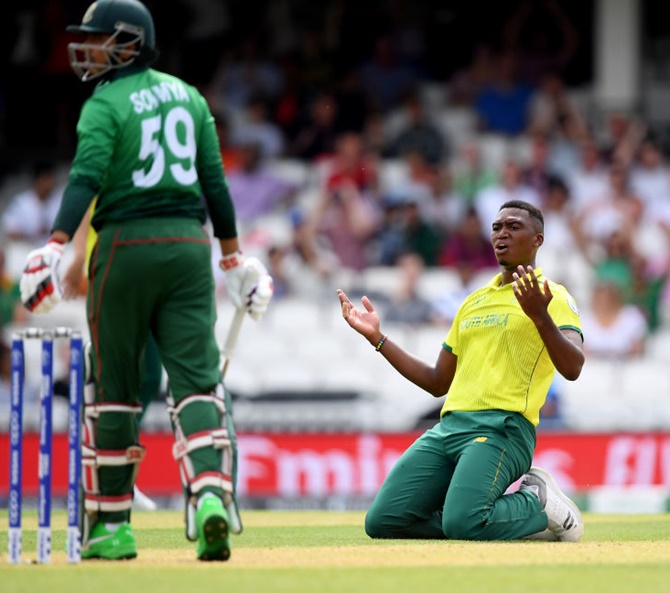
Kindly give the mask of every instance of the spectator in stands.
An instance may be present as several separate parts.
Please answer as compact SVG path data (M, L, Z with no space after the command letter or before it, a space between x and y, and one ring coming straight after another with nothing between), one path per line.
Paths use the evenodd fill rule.
M634 116L626 112L618 110L614 110L605 114L599 142L599 147L602 158L608 166L621 165L628 168L635 156L635 152L645 133L646 126Z
M59 207L63 188L59 183L57 169L54 162L36 161L32 167L30 186L11 197L7 207L2 216L2 228L7 238L13 241L20 241L38 247L46 242L50 236L52 225Z
M253 143L259 144L262 149L262 158L267 159L273 159L283 155L285 148L285 140L281 128L269 118L269 109L267 99L261 95L251 96L243 112L244 116L232 129L232 142L237 145Z
M213 114L215 119L215 123L219 142L222 161L224 167L224 171L228 174L239 168L241 164L241 152L240 148L231 142L231 129L230 120L227 114L223 110Z
M454 187L458 194L462 196L468 204L474 203L475 196L482 190L497 183L498 179L498 172L486 163L483 156L478 138L471 138L464 143L453 165Z
M335 72L334 58L327 46L327 40L324 31L314 26L309 26L301 33L298 54L299 69L298 74L298 84L300 95L306 98L312 97L333 83Z
M420 206L423 219L431 221L439 235L442 243L447 239L453 230L459 228L465 218L468 207L466 200L455 188L451 169L446 164L437 170L436 177L426 200L422 200Z
M631 164L630 177L631 188L645 204L645 208L653 218L657 212L667 211L670 206L670 169L658 142L653 136L648 135L642 141L636 151L635 158Z
M609 184L605 193L599 196L594 195L590 202L576 211L575 215L578 222L575 226L577 239L583 250L587 253L603 245L614 232L621 233L632 241L639 230L642 219L644 206L642 201L632 192L628 179L628 172L624 166L616 164L609 168Z
M612 283L618 286L625 304L635 304L644 315L650 332L656 331L661 325L661 315L660 306L662 295L668 276L668 256L654 260L644 257L635 247L633 238L621 232L613 232L606 242L603 255L597 260L593 262L596 279L601 282Z
M281 299L293 294L293 288L291 280L287 275L285 267L286 247L274 244L268 248L267 254L268 270L272 276L274 289L273 299Z
M549 158L550 146L548 137L543 134L536 133L531 135L529 140L530 146L530 157L529 162L523 165L521 169L521 179L523 183L532 188L540 195L544 194L547 190L549 181L551 174Z
M519 80L517 70L517 59L514 53L506 52L497 56L493 81L480 92L475 101L474 106L478 121L478 127L480 131L513 137L517 137L528 129L529 121L529 104L534 91L533 87Z
M494 220L495 215L502 204L510 200L521 200L532 204L537 207L541 205L541 196L535 189L523 182L521 174L521 168L519 162L513 158L508 158L501 166L500 181L479 191L475 197L474 204L482 224L482 231L487 237L490 232L489 223L483 222Z
M394 45L395 41L389 33L385 31L376 37L373 43L372 55L360 65L360 75L363 87L371 107L378 109L383 113L387 113L399 104L404 94L418 82L420 78L417 72L400 61Z
M387 120L384 115L378 111L370 110L366 118L363 126L362 135L364 145L367 151L371 153L376 154L383 158L389 142L389 134Z
M317 160L323 157L329 157L334 154L339 133L337 124L338 112L338 107L335 96L332 92L325 89L308 102L306 119L298 124L295 137L289 141L287 152L288 156L294 157L311 161Z
M351 131L346 131L337 135L333 153L325 157L321 160L323 168L323 177L325 185L328 190L336 189L343 182L352 182L359 191L368 193L374 196L379 190L379 155L366 150L361 134Z
M410 148L403 156L401 160L403 167L399 168L399 174L393 180L391 184L387 183L385 188L387 195L403 196L411 195L417 199L422 209L422 214L425 214L425 208L441 190L442 177L440 167L428 161L422 153ZM425 219L435 222L431 217Z
M488 268L497 268L497 261L490 242L489 234L484 234L482 222L475 207L470 207L458 228L454 230L441 249L438 258L438 265L464 271L464 283L469 279L469 275Z
M385 192L382 200L384 217L376 238L379 254L377 263L381 265L394 265L400 255L406 252L418 253L422 257L424 265L431 267L437 265L437 257L446 232L437 219L430 216L436 204L435 193L439 191L439 169L427 163L419 153L411 152L406 155L405 160L408 164L406 177L395 182Z
M25 323L28 318L28 313L21 301L20 288L18 282L8 274L5 268L5 253L4 249L0 249L0 329L9 325L16 323Z
M589 134L584 121L577 115L566 113L558 116L555 128L549 135L550 148L548 158L548 165L552 173L568 180L573 171L580 167L581 147L584 140Z
M543 205L542 209L545 221L545 240L543 244L543 251L545 255L549 252L553 255L564 255L576 252L578 248L574 228L575 222L570 209L570 202L571 198L569 188L562 178L551 174L547 180L546 187L541 199Z
M371 111L363 88L359 69L347 65L336 77L336 83L333 91L337 106L336 129L341 132L352 131L359 133L364 131L368 117Z
M280 128L288 144L295 135L301 122L301 113L306 102L299 85L299 75L300 67L296 50L286 53L280 57L279 62L282 72L282 76L284 81L281 93L273 103L271 118Z
M641 257L634 247L633 236L615 229L605 240L600 251L590 252L596 256L590 260L594 268L596 278L601 281L614 283L618 285L625 301L630 301L633 282L633 268L641 262Z
M2 339L0 339L0 407L3 411L2 418L0 418L0 427L2 424L2 420L9 417L9 409L11 398L11 346ZM24 422L29 422L33 426L38 426L40 395L40 387L39 382L28 380L25 381L23 394L24 408L23 412L24 416Z
M619 285L613 282L600 281L594 286L590 307L582 313L582 323L584 334L589 337L584 341L584 348L586 355L601 358L619 358L625 360L631 357L638 357L644 354L646 340L649 334L649 330L644 316L636 306L625 303L624 298Z
M233 51L223 54L221 60L213 74L209 85L208 98L213 110L228 109L235 115L242 112L247 106L252 97L261 95L271 102L279 97L283 88L282 72L276 61L267 56L259 36L250 36L244 38Z
M326 164L327 171L319 199L312 207L305 222L305 229L301 236L302 246L306 253L314 254L321 251L318 246L326 247L336 258L339 266L359 272L369 264L369 241L377 231L380 223L380 215L375 193L378 185L376 165L364 152L360 134L350 133L341 134L337 141L336 153Z
M578 150L579 159L575 166L565 171L566 176L564 178L569 187L571 196L571 206L575 213L607 194L609 185L608 174L608 168L603 159L597 144L591 135L587 135L580 138Z
M298 287L302 298L322 298L328 289L330 279L336 276L342 269L341 263L327 239L322 239L319 235L315 237L310 218L311 212L303 212L298 209L293 209L290 214L292 232L289 239L277 245L277 250L271 254L274 260L273 265L280 269L280 283L283 283L289 294L293 287Z
M251 228L266 215L285 209L291 205L297 189L294 185L273 173L265 165L261 144L252 141L240 145L240 167L227 175L228 185L235 208L237 218L242 227Z
M668 285L668 279L670 274L669 263L667 259L656 262L639 257L637 264L633 266L633 280L631 301L644 315L650 332L653 333L659 330L663 324L663 319L661 307L664 292Z
M450 78L447 85L449 106L471 108L480 94L493 80L495 68L495 53L491 45L486 43L477 43L474 47L469 63L455 71Z
M570 96L563 77L558 71L552 69L541 73L539 84L530 101L529 108L529 132L537 134L544 134L550 136L560 133L560 129L563 121L571 121L580 126L584 126L584 115L575 100Z
M420 294L419 289L420 278L425 268L423 257L419 253L407 252L400 255L395 263L398 271L399 284L392 292L388 302L385 307L384 320L391 323L402 323L412 325L430 324L436 317L430 302Z
M474 290L479 287L474 284L479 269L476 265L467 260L459 260L453 268L458 275L459 285L453 289L446 292L438 298L431 302L435 323L450 325L453 321L459 308L467 296Z
M436 166L440 164L447 154L446 140L442 132L431 119L422 103L417 90L413 89L405 96L401 106L403 120L398 131L389 143L384 156L391 158L401 158L409 153L419 153L427 163Z

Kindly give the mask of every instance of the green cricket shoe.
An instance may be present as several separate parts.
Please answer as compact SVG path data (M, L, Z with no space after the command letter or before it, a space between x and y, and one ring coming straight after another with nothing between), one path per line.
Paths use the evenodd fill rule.
M95 524L90 533L86 549L82 549L81 554L82 559L97 559L116 560L131 559L137 557L137 550L136 541L130 524L122 524L114 531L110 531L101 521Z
M196 513L196 521L198 536L197 559L204 561L225 561L230 558L229 521L227 513L220 499L214 496L202 499L201 507Z

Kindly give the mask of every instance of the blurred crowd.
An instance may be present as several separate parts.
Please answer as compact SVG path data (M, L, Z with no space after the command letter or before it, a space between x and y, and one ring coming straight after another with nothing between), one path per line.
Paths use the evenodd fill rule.
M202 0L195 2L148 2L156 21L161 68L180 75L203 91L215 115L224 165L237 211L242 244L264 257L276 281L276 298L312 295L322 284L347 277L360 280L371 269L395 268L398 280L392 291L379 295L388 320L413 324L449 323L462 297L497 266L489 242L490 224L502 202L519 198L541 207L545 217L545 243L538 256L548 276L573 290L582 310L587 354L623 358L644 355L646 338L667 324L670 223L670 164L654 130L638 114L600 111L588 91L588 72L584 70L585 40L579 36L584 14L572 3L519 1L496 9L496 26L484 25L470 43L456 48L437 25L449 21L449 9L437 10L429 2L354 2L333 0L315 5L309 2L222 2ZM69 72L64 25L79 20L88 2L50 1L19 8L11 13L20 24L10 44L3 95L3 148L22 160L2 171L4 182L19 170L26 184L5 196L0 217L5 251L18 244L40 246L47 234L62 193L62 172L74 146L74 128L80 104L90 91ZM20 323L26 316L17 305L16 273L4 269L0 286L2 323ZM433 299L420 292L422 275L441 270L459 279L453 290ZM31 92L41 92L36 134L13 111L24 103L26 88L15 84L31 80Z

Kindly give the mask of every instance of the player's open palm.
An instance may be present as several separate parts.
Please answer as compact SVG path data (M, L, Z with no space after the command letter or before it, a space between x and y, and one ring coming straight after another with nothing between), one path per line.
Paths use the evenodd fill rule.
M518 271L513 274L514 279L512 286L515 295L523 310L529 318L534 320L542 317L546 314L549 304L553 297L547 280L541 283L534 273L532 266L528 266L526 270L522 266L518 266Z
M379 331L380 323L380 319L371 302L366 295L361 298L364 310L358 309L352 303L347 295L340 288L337 291L339 297L343 317L351 327L368 339L376 335Z

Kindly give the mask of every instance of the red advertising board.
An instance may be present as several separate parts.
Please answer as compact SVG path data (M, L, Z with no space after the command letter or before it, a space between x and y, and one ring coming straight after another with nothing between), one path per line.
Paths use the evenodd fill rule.
M238 435L240 453L238 483L239 494L244 497L289 497L370 496L375 493L389 469L419 433L387 434L334 433L324 434L244 434ZM551 471L563 487L579 491L599 486L670 486L670 433L590 434L560 433L540 433L534 463ZM177 466L172 457L172 436L168 434L144 434L141 441L147 447L147 455L140 468L139 485L148 495L165 495L180 494L181 490ZM37 493L38 434L26 434L24 439L23 479L24 491L28 496ZM67 435L59 434L54 437L53 485L54 495L64 495L67 485ZM9 439L7 434L0 434L0 495L7 496L9 476Z

